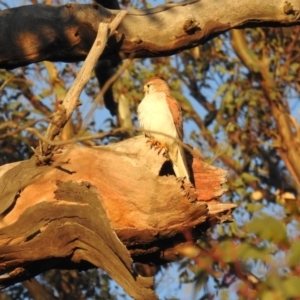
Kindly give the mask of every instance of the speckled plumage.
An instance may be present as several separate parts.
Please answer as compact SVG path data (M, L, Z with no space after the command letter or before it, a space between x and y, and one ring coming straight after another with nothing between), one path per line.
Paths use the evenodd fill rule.
M168 151L170 159L172 162L174 171L177 177L186 177L186 179L190 181L189 174L187 167L183 149L175 139L183 140L183 133L182 116L180 104L170 95L169 87L164 80L157 78L152 78L145 81L144 88L145 96L138 107L138 119L141 127L145 130L154 131L147 134L152 138L156 140L161 144L165 145ZM169 136L165 136L158 133L163 133Z

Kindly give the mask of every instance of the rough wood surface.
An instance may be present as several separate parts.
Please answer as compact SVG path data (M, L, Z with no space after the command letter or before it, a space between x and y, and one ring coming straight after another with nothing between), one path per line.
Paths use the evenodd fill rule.
M96 266L108 272L112 278L122 286L127 293L135 299L157 299L152 289L153 282L151 278L144 278L138 275L132 268L132 261L125 246L121 243L112 229L101 202L99 192L87 182L78 183L57 181L57 189L51 198L56 202L44 201L26 209L18 219L9 226L5 226L0 232L0 253L1 261L0 266L1 274L8 273L0 277L0 285L4 287L35 276L48 269L55 268L83 268L88 262L91 266ZM38 195L29 195L34 197Z
M1 216L0 227L0 285L7 286L34 276L48 269L55 268L82 268L98 267L107 271L125 290L128 294L137 299L147 292L150 300L156 297L151 289L152 281L137 275L131 266L132 261L158 264L180 259L177 247L187 242L186 233L189 232L195 238L201 236L212 223L230 221L232 211L236 205L220 203L218 199L225 191L221 186L225 179L226 171L208 165L197 158L189 156L188 161L193 170L197 190L187 182L176 180L169 162L146 144L143 135L115 144L102 147L90 148L72 145L63 148L61 153L55 155L55 160L52 166L36 167L34 159L1 167L0 189L1 193L0 206Z
M225 0L221 2L208 0L191 0L180 3L173 3L145 10L129 10L117 31L109 40L102 58L118 56L121 52L123 57L150 57L170 55L203 43L233 28L277 26L291 26L300 24L300 0L292 0L288 1L278 0L271 1ZM115 10L109 10L97 4L77 4L73 3L61 6L29 5L0 11L0 68L12 68L43 60L58 61L74 61L83 60L88 53L95 39L99 22L108 22L119 12Z

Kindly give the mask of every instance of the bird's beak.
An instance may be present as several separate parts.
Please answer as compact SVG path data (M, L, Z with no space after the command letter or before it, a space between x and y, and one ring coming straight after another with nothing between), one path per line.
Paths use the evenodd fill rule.
M143 88L143 91L145 95L147 90L146 84Z

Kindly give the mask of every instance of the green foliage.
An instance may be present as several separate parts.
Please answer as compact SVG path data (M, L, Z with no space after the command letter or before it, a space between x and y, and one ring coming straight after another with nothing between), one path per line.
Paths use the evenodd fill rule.
M286 231L286 227L283 223L282 221L277 220L273 217L267 216L263 216L265 217L254 218L249 222L247 223L245 227L245 231L249 234L253 234L257 237L263 240L277 244L288 243L288 239Z

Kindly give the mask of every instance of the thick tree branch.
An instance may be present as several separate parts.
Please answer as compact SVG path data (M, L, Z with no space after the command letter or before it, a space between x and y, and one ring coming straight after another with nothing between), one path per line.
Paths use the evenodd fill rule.
M248 69L252 72L260 75L260 83L266 99L271 110L272 115L276 123L276 126L279 137L272 137L274 141L274 145L277 149L287 168L297 184L298 188L300 188L300 168L298 163L300 155L299 147L300 143L299 136L299 128L286 108L280 92L278 92L278 87L273 75L270 71L270 62L269 57L264 56L263 59L258 59L255 53L247 47L246 38L242 31L233 29L231 37L231 43L236 53Z
M62 153L54 156L55 161L53 166L36 167L34 160L8 165L0 168L0 191L2 196L0 204L1 219L0 228L0 285L7 286L34 276L48 269L55 268L73 268L86 269L95 266L103 269L124 288L127 293L137 299L156 299L150 288L153 281L138 276L131 267L132 261L158 265L163 263L180 259L178 248L187 243L185 236L188 231L195 239L204 234L212 224L231 220L231 213L236 205L220 203L218 199L226 191L220 186L225 180L226 172L208 165L198 159L189 157L188 161L193 170L196 189L186 182L179 182L175 177L169 162L146 144L145 137L141 136L108 146L93 148L80 147L75 145L62 149ZM130 252L118 241L117 235Z
M105 58L118 55L122 51L122 57L150 57L170 55L206 42L216 36L233 28L272 26L291 26L300 24L300 4L298 0L292 0L288 2L281 0L271 1L224 0L221 5L218 1L202 0L193 0L185 2L169 4L151 9L141 11L132 9L124 19L116 33L110 38L102 57ZM40 5L26 6L0 11L0 68L12 68L43 60L60 61L79 61L84 59L88 53L96 36L99 22L108 22L119 11L106 9L96 4L90 5L69 4L57 7Z

